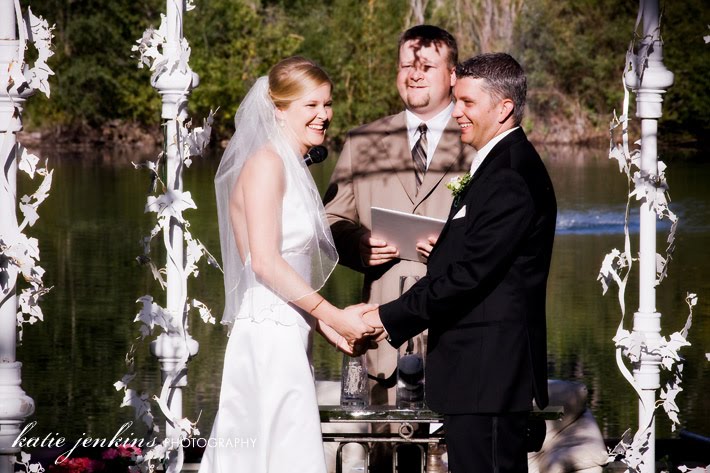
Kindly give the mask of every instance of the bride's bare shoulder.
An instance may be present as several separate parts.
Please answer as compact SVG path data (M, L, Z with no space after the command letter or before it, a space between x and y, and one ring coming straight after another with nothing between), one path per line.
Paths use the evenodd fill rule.
M262 175L268 175L272 177L283 175L283 163L281 158L272 146L267 145L260 148L254 152L244 165L243 173L246 174L251 178Z

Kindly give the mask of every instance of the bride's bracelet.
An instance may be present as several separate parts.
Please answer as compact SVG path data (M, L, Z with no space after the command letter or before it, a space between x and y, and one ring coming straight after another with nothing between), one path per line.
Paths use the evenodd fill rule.
M320 304L324 302L325 300L323 297L312 309L308 311L309 316L310 315L313 315L313 312L318 308Z

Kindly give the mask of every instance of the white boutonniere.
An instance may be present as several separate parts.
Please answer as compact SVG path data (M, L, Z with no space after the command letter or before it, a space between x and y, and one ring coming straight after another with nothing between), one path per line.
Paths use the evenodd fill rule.
M461 176L458 176L450 179L446 186L451 191L454 198L454 206L457 206L461 196L461 194L472 178L471 174L467 172L467 173Z

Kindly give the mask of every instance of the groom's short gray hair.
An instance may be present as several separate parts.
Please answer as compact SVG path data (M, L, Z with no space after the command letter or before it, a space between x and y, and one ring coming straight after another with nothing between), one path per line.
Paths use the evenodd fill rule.
M511 56L505 53L488 53L475 56L463 62L456 67L456 78L479 78L484 80L484 89L498 100L511 99L514 104L514 117L515 125L519 126L522 120L526 101L527 84L526 75L520 64Z

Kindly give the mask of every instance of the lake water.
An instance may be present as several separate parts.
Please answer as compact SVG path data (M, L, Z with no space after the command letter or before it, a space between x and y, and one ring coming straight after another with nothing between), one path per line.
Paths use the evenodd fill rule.
M165 298L146 268L138 266L139 242L153 225L153 214L143 214L148 177L145 171L134 170L129 161L147 157L104 153L56 156L43 151L55 172L52 194L40 209L41 219L28 233L39 239L46 284L54 287L42 303L46 321L25 328L24 342L18 349L18 360L23 362L23 388L36 402L34 436L54 432L71 439L84 435L110 438L123 423L132 419L132 410L119 407L122 396L112 386L125 372L124 355L139 334L133 320L139 308L136 299L150 293L161 303ZM637 404L633 392L616 369L612 339L621 317L615 290L603 297L596 277L603 257L611 248L623 248L622 229L627 182L615 163L607 160L603 146L598 149L553 148L541 150L555 185L559 207L558 226L548 290L548 324L550 377L581 381L588 386L590 406L606 438L614 438L636 423ZM686 360L684 390L678 397L683 429L710 436L710 364L704 354L710 350L710 162L695 157L672 157L666 173L670 184L673 210L681 217L676 249L669 276L656 291L664 336L681 329L687 316L686 292L696 292L700 297L689 339L693 345L682 350ZM200 415L199 427L204 436L209 433L217 405L226 335L222 325L205 325L195 315L190 332L200 344L199 354L190 365L183 412L193 420ZM218 157L195 163L185 174L185 189L190 191L199 209L186 212L193 233L216 255L220 255L212 181ZM208 304L215 314L222 314L222 280L219 271L204 265L200 277L189 281L189 294ZM324 289L325 296L342 307L358 301L360 275L340 267ZM339 380L340 356L329 346L318 340L313 352L317 379ZM144 390L158 391L160 375L157 362L148 352L147 343L138 342L139 382ZM335 162L333 158L311 169L320 185L325 184ZM636 308L637 275L630 276L627 303L629 318ZM672 437L665 415L661 413L657 437ZM27 179L21 178L20 193L33 189ZM634 216L632 241L637 244L637 220ZM159 262L164 256L160 249L153 255Z

